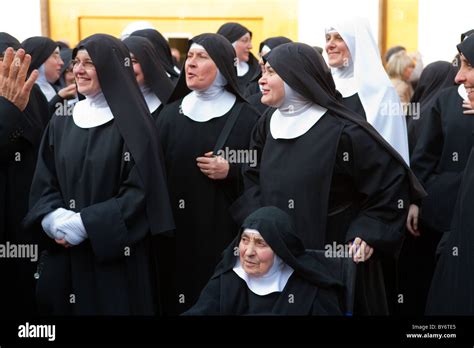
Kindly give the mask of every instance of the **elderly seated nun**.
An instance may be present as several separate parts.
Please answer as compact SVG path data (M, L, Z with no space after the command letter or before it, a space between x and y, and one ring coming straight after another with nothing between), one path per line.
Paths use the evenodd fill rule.
M185 315L341 315L344 311L341 298L344 293L342 282L334 276L336 270L328 269L328 265L306 252L301 240L295 233L291 218L283 211L275 207L263 207L252 214L245 220L238 235L223 253L222 261L217 266L214 274L202 292L198 301ZM288 300L293 295L294 302Z
M132 36L127 38L123 41L130 51L134 71L136 76L137 82L144 97L149 111L155 121L159 113L170 96L173 90L173 85L166 74L166 72L160 63L157 53L150 41L145 38L138 36Z
M165 69L166 73L172 82L176 83L180 73L180 71L174 64L172 59L171 50L168 42L163 36L160 32L154 29L142 29L133 32L130 36L132 37L135 36L143 37L149 40L155 49L157 53L159 61L164 69Z
M155 126L137 84L127 48L120 40L106 34L95 34L81 41L73 53L74 70L78 91L86 97L75 105L72 117L53 116L43 137L30 195L30 211L23 221L28 228L37 228L43 251L38 265L37 301L41 313L64 315L153 315L156 290L151 264L150 245L151 235L167 232L174 228Z
M283 36L278 37L272 37L265 40L260 43L259 49L259 53L260 57L259 64L263 64L262 57L269 53L271 50L279 45L293 41ZM259 87L257 92L253 94L248 96L247 99L251 105L253 105L262 115L268 107L267 105L261 103L262 93L260 87ZM254 80L258 82L261 77L260 73Z
M22 42L22 46L28 54L32 55L32 61L30 65L29 74L36 68L39 72L39 76L36 82L49 103L50 114L52 114L59 109L63 116L69 116L62 113L62 109L63 101L76 98L76 87L72 85L62 88L57 91L53 86L59 79L61 75L64 63L60 55L60 49L57 43L46 37L31 37Z
M228 210L229 206L242 192L243 188L241 172L242 163L256 164L257 158L248 149L251 131L260 115L244 100L238 89L236 71L234 64L235 53L231 44L219 34L203 34L192 38L182 73L169 102L162 111L157 121L159 136L164 152L170 195L176 223L175 240L176 246L168 248L172 255L163 259L167 266L170 259L176 260L176 292L168 302L172 305L171 312L181 312L189 308L197 299L200 292L210 277L223 249L235 238L239 227L233 221ZM209 243L202 242L209 239Z
M364 117L397 152L409 163L409 155L407 127L402 105L397 93L389 79L382 64L378 48L369 27L367 20L360 18L351 18L326 28L326 51L336 87L343 97L343 102L346 107Z
M321 250L330 243L349 244L354 252L353 261L365 263L359 265L354 314L387 314L387 308L380 259L393 257L399 249L403 238L405 221L410 200L424 195L423 189L399 154L365 121L345 107L341 103L329 70L321 55L310 46L299 43L287 43L277 47L264 57L266 64L260 83L263 91L262 102L271 106L261 118L252 133L250 149L258 152L259 161L255 167L245 166L243 170L246 192L230 207L234 217L239 223L261 206L273 205L287 212L293 219L298 234L306 248Z
M258 61L251 52L252 46L252 32L242 25L238 23L229 22L224 24L218 29L217 33L224 36L226 38L231 42L235 50L237 58L237 66L238 84L245 96L248 96L258 92L258 77L261 73Z

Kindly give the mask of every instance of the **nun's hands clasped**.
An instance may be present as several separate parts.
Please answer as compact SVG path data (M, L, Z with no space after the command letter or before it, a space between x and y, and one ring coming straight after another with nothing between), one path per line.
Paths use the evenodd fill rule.
M197 165L203 174L209 178L215 180L221 180L226 178L228 174L229 170L229 163L223 157L219 156L213 156L212 151L205 154L204 153L204 157L199 157L196 159Z
M353 242L350 243L349 255L353 258L354 263L364 262L366 261L372 256L374 249L368 245L365 241L358 237L356 237Z
M25 53L24 49L19 49L15 54L13 48L9 47L5 52L3 61L0 65L0 95L8 100L16 106L21 111L23 111L28 103L31 90L38 76L38 71L34 70L27 80L26 76L31 62L31 56Z

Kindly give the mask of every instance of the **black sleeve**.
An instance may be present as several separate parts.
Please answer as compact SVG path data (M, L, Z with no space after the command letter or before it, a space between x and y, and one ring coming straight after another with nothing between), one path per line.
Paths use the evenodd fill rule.
M268 113L267 114L259 118L252 131L250 139L250 151L255 151L257 160L255 166L252 166L248 163L242 166L242 171L244 187L244 192L232 205L230 209L233 218L238 225L242 224L246 217L256 210L261 207L260 186L259 177L261 158L267 135L267 121L272 114Z
M89 238L95 255L98 261L103 262L114 261L122 259L126 257L132 246L146 238L150 234L149 226L146 214L146 198L144 185L138 173L138 169L134 163L130 163L131 169L121 186L117 195L103 202L97 203L82 209L80 213L85 228Z
M425 117L419 120L422 123L418 126L421 128L420 136L413 151L413 154L411 160L411 167L414 173L424 186L432 179L441 157L444 141L444 137L439 103L440 99L438 98Z
M4 97L0 97L0 158L2 163L11 160L13 154L17 151L21 151L23 144L23 135L25 131L29 126L23 112L19 110L16 106Z
M198 300L195 305L188 310L181 315L188 316L193 316L216 315L221 315L220 308L220 277L218 277L210 280L201 293Z
M380 251L390 255L395 255L398 251L404 236L404 227L409 205L409 187L408 172L399 161L392 156L376 141L358 126L349 126L348 134L350 143L345 145L349 152L349 161L343 161L347 171L351 173L356 190L361 198L359 202L359 213L350 224L346 236L346 243L359 237L378 252Z

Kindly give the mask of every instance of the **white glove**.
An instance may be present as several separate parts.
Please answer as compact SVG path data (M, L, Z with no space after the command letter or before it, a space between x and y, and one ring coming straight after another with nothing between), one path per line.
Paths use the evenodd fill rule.
M62 208L57 208L57 209L49 213L42 218L41 224L43 229L50 238L55 239L64 239L64 234L58 234L57 229L58 224L64 220L68 219L76 213L73 211Z
M79 213L75 213L67 219L62 220L57 226L57 234L62 233L64 237L63 237L69 244L73 245L77 245L84 241L88 236Z

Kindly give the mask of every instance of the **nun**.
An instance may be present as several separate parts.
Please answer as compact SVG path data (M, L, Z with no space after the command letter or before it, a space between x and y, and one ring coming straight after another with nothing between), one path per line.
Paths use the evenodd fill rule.
M426 312L427 315L474 315L474 251L473 216L472 212L474 189L474 148L472 142L470 153L462 178L450 230L443 234L439 247L439 258L429 293ZM474 35L470 35L461 43L457 47L461 55L461 66L456 78L456 82L463 84L468 94L468 98L474 107L474 70L472 66L474 62Z
M37 272L38 281L36 290L39 310L42 314L61 315L149 315L154 313L156 288L150 252L150 236L167 232L174 228L155 126L135 79L128 50L120 40L106 34L95 34L81 41L73 51L73 69L79 93L86 97L74 106L73 117L53 116L43 136L30 196L30 209L23 222L26 227L37 231L42 251Z
M240 223L251 213L262 206L273 205L287 212L293 219L298 234L306 248L322 250L332 243L339 245L349 245L356 263L362 262L358 270L358 287L354 312L360 314L388 314L380 263L381 259L392 257L398 253L403 237L404 227L409 201L424 196L424 191L402 158L368 123L346 108L341 103L330 72L321 55L308 45L297 43L288 43L274 48L265 58L265 70L260 82L263 92L262 102L272 107L260 119L252 134L250 147L257 152L258 162L254 168L246 165L243 170L246 191L231 207L234 218Z
M352 18L326 28L326 51L336 87L343 97L343 102L345 106L367 120L392 147L409 163L409 153L406 121L400 99L385 71L381 61L379 51L369 27L367 20L360 18Z
M260 43L259 50L260 59L259 62L260 66L263 67L262 57L269 53L271 50L279 45L290 42L292 42L292 40L282 36L272 37L265 40ZM259 87L257 92L248 96L247 99L251 105L252 105L262 114L264 113L268 106L262 103L261 102L262 93ZM261 77L261 73L254 79L258 84L258 81Z
M420 214L420 223L426 228L440 234L450 229L455 205L462 176L467 163L473 142L472 133L474 126L474 118L464 112L462 103L469 99L464 84L446 88L441 91L419 122L420 134L413 151L411 167L428 192L428 196L421 202L422 210ZM465 40L474 40L468 35ZM455 83L460 83L456 78Z
M32 60L29 73L34 69L38 69L39 73L37 84L48 101L49 104L50 116L58 110L65 110L61 107L65 100L76 98L76 89L74 85L67 86L57 91L53 86L60 78L64 63L60 55L60 49L57 43L46 37L30 37L21 43L22 46L28 54L32 55ZM65 117L64 112L59 112Z
M237 68L238 84L245 96L249 96L258 92L259 90L257 82L261 71L257 60L250 50L252 49L252 32L239 23L230 22L224 24L218 29L217 33L224 36L231 43L235 50L237 58Z
M173 90L173 86L164 69L161 65L156 51L150 41L145 38L138 36L130 36L123 41L128 48L132 59L133 68L135 73L136 79L149 110L155 121L159 113L170 96Z
M203 34L192 38L182 74L168 103L164 108L157 120L159 136L165 157L169 191L176 224L175 238L168 250L172 254L165 258L166 268L176 275L176 280L167 282L176 284L176 291L170 291L170 313L180 313L190 308L196 301L200 292L207 282L220 258L221 251L235 238L239 228L233 221L228 209L232 203L243 191L241 168L243 163L254 165L256 159L248 150L251 132L259 116L242 96L237 85L236 70L234 64L235 52L231 44L219 34ZM171 259L176 261L176 265L173 269L168 265ZM204 239L211 242L203 243Z
M183 315L296 315L300 316L315 315L341 315L345 312L343 297L345 293L342 280L335 270L329 267L325 258L319 259L305 251L302 241L294 232L294 227L288 214L275 207L263 207L251 214L244 222L236 238L223 253L222 259L208 283L202 292L197 303Z
M135 36L143 37L149 40L155 49L157 54L158 59L171 81L175 84L179 77L180 71L174 64L172 58L170 47L168 42L160 32L154 29L142 29L133 32L130 36L132 37Z
M416 88L410 102L413 105L419 105L419 110L417 107L408 114L408 129L410 150L410 154L412 154L417 141L420 136L421 130L420 124L441 92L446 88L456 86L455 79L457 72L457 68L451 63L444 61L436 61L426 66L421 75Z
M409 233L404 242L400 255L398 268L399 290L404 296L403 305L399 306L401 315L422 315L425 311L426 300L436 263L435 254L436 248L442 235L419 224L415 228L410 218L407 227ZM456 85L454 80L457 70L453 64L443 61L436 61L426 66L420 78L410 104L418 106L409 113L408 122L410 149L412 153L422 128L420 127L423 123L435 101L443 90ZM417 205L411 205L411 210L420 211ZM412 267L415 262L418 267Z

